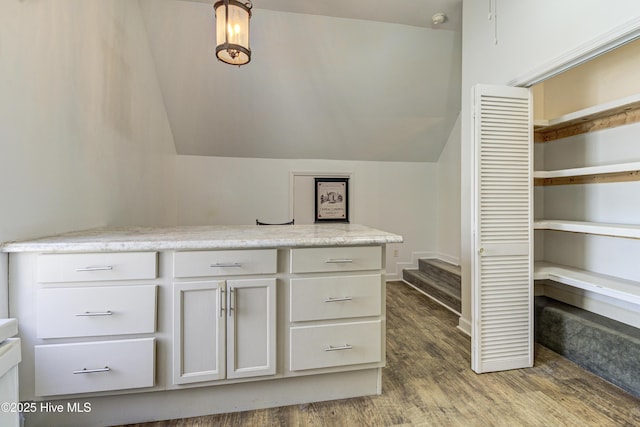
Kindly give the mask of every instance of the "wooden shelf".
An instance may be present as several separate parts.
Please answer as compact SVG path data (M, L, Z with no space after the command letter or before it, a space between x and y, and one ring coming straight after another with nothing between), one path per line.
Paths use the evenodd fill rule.
M551 220L536 220L534 223L534 229L539 230L550 230L570 232L618 237L640 239L640 225L615 224L611 223L601 223L577 221Z
M630 163L626 163L605 165L586 167L565 169L548 171L534 171L534 178L546 178L569 177L614 173L638 171L640 170L640 162L632 162Z
M630 96L614 100L606 103L600 104L580 110L555 118L547 120L537 120L535 124L540 128L546 130L563 126L577 122L592 119L596 117L600 118L609 116L618 112L639 107L640 101L640 94L635 94Z
M547 171L534 171L534 184L538 186L553 185L584 184L637 181L640 180L640 162L625 163L595 166Z
M634 95L598 105L564 115L560 117L548 120L538 120L534 122L534 130L535 142L545 142L580 134L623 125L638 122L640 121L640 94L634 94Z
M561 265L544 262L536 262L534 269L534 280L550 280L591 292L607 296L636 304L640 304L640 283L628 280L591 272Z

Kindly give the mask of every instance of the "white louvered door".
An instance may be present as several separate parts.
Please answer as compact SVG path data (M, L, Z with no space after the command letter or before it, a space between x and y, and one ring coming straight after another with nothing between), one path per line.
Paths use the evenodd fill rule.
M527 367L533 366L533 292L532 175L532 103L528 88L476 85L473 94L474 114L475 202L474 222L475 238L472 261L472 369L479 373Z

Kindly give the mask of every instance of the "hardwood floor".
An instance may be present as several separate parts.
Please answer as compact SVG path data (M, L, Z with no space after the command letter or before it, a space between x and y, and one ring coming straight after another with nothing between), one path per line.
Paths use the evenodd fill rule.
M458 317L401 282L390 282L387 287L387 366L383 372L383 395L261 410L134 425L140 427L269 426L388 426L397 425L448 426L636 426L640 425L640 400L584 370L541 345L536 347L536 362L534 368L478 375L470 369L470 339L456 328Z

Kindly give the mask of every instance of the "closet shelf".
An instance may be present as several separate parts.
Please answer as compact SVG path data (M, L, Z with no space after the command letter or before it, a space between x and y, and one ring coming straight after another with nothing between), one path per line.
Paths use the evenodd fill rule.
M556 264L545 262L536 262L534 268L534 280L550 280L581 289L636 304L640 304L640 282L623 279Z
M548 120L538 120L534 121L535 142L546 142L584 133L615 127L640 121L640 94L635 94L630 96L594 106Z
M553 220L536 220L534 223L534 229L539 230L550 230L571 232L618 237L640 239L640 225L617 224L611 223L601 223L577 221Z
M631 172L640 170L640 162L632 162L628 163L624 163L614 164L595 166L544 171L534 171L534 178L538 178L542 179L549 178L570 177L603 174L626 172Z
M534 120L534 129L537 130L547 131L564 127L581 122L587 121L610 116L615 114L640 108L640 93L583 109L555 118L547 120Z

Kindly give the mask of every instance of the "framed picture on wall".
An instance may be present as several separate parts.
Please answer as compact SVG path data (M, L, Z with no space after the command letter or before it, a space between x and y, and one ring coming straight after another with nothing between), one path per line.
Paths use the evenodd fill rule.
M349 178L315 178L315 223L326 222L340 222L349 223L349 209L348 186Z

